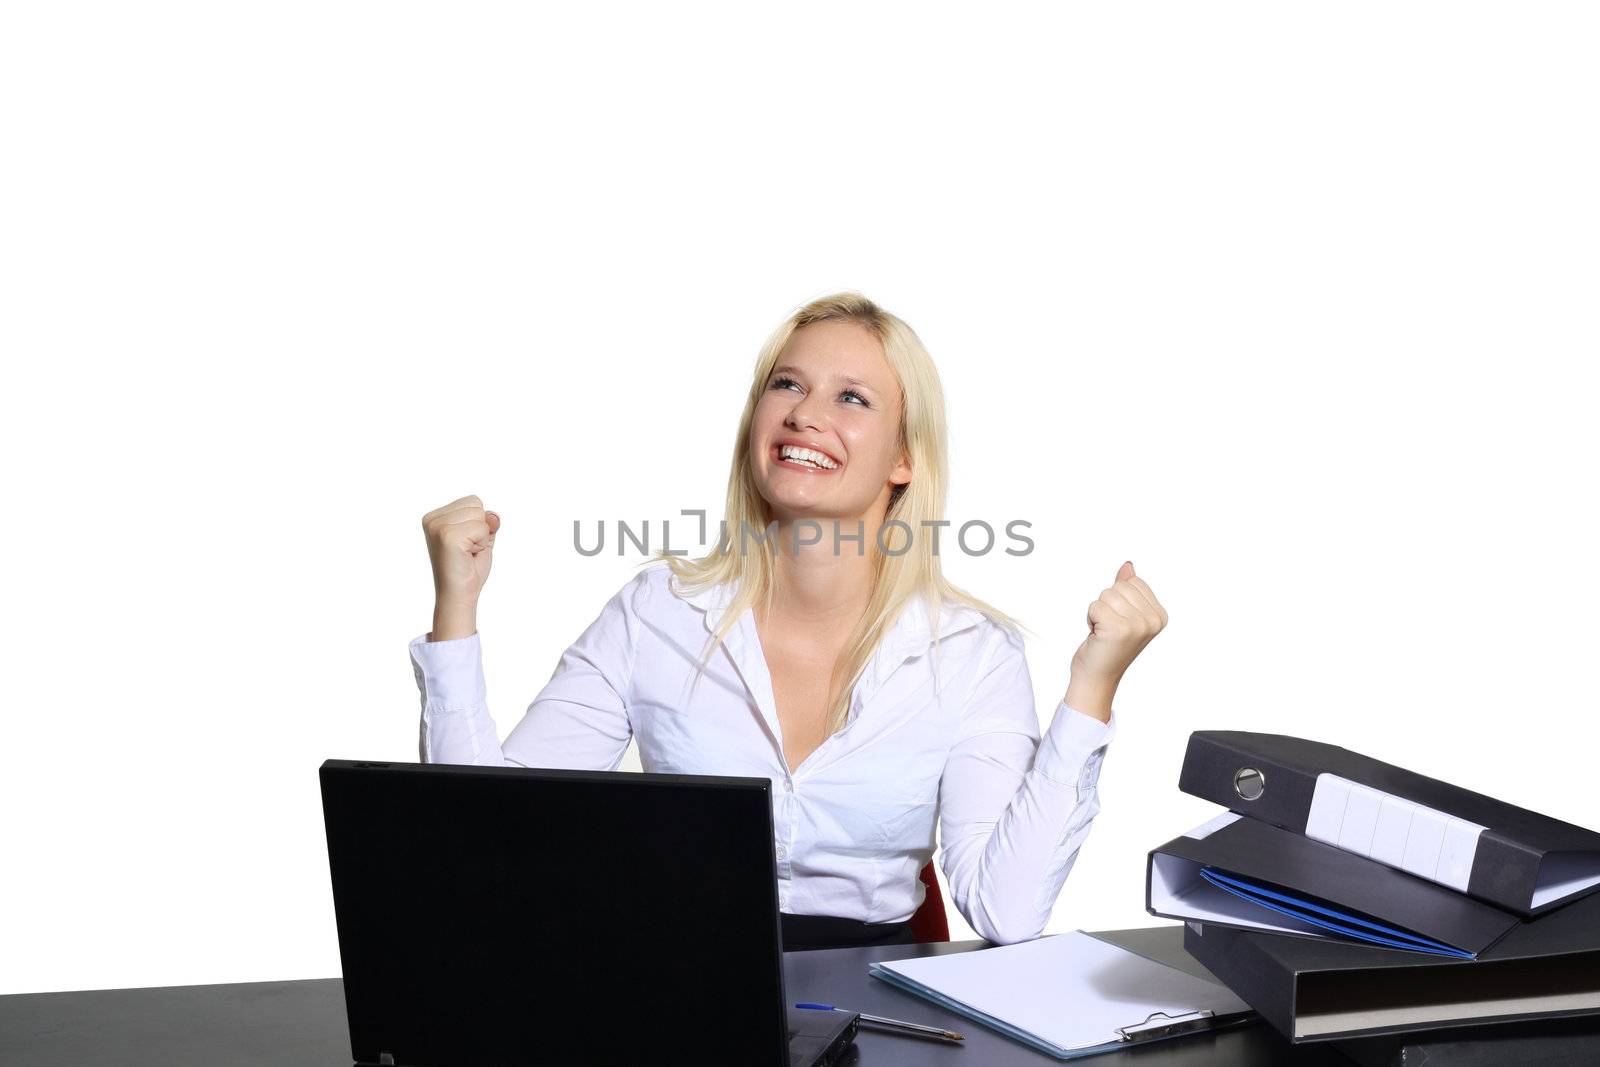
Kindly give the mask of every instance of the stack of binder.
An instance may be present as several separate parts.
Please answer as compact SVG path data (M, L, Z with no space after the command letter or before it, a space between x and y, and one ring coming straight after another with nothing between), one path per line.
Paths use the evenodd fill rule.
M1279 734L1200 730L1190 737L1179 788L1230 810L1150 852L1147 869L1147 911L1186 922L1184 949L1294 1043L1448 1033L1451 1029L1513 1023L1532 1033L1525 1038L1544 1048L1556 1040L1540 1033L1541 1021L1600 1015L1600 834L1334 746ZM1563 1024L1560 1040L1600 1062L1600 1029L1589 1022Z

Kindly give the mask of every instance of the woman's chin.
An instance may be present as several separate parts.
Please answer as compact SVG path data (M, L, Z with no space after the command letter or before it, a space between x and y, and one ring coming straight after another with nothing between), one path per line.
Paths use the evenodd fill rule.
M859 514L839 507L837 503L824 498L822 494L811 494L796 492L775 492L766 497L770 512L776 520L782 523L809 519L829 525L836 519L852 528Z

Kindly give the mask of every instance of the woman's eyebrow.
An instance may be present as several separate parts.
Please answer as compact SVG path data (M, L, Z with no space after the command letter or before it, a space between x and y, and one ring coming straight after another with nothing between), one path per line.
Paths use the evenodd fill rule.
M843 375L841 378L845 383L862 388L872 392L878 391L873 385L853 376ZM770 374L787 373L804 376L803 372L798 368L792 365L775 366Z

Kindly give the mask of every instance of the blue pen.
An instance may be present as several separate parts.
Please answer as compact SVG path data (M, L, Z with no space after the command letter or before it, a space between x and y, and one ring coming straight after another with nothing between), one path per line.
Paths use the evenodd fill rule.
M858 1017L861 1023L890 1032L902 1033L908 1036L924 1036L954 1042L964 1041L964 1035L940 1028L896 1020L858 1012ZM831 1004L804 1002L795 1005L796 1009L826 1011L847 1011Z

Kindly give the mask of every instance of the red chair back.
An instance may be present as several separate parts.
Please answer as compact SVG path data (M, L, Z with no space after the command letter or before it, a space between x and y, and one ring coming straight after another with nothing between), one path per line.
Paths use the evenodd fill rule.
M925 899L910 919L910 928L917 943L942 942L950 940L948 921L941 892L931 860L920 872L919 879L926 888Z

